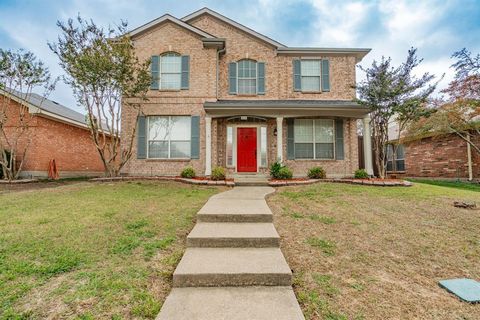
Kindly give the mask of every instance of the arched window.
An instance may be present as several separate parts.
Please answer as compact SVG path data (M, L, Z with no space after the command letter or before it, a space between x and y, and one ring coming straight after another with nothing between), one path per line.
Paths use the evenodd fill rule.
M257 62L253 60L246 59L238 62L237 67L238 65L238 94L257 94Z
M181 87L181 58L180 54L173 52L168 52L160 55L160 89L166 89L179 90Z

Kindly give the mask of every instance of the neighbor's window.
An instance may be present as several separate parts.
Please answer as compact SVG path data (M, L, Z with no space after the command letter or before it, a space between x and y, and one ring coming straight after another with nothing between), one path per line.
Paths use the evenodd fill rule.
M388 146L387 144L387 167L386 169L388 172L405 171L405 157L404 146L401 144L396 146L396 154L394 158L393 145L389 144Z
M233 166L233 127L229 126L227 126L227 137L226 156L226 165L229 166Z
M301 91L320 91L321 85L321 60L301 60Z
M191 130L191 118L187 116L152 116L148 118L148 158L190 158Z
M180 90L181 86L181 56L176 53L170 52L160 56L160 89L165 89Z
M256 94L257 86L257 63L252 60L242 60L237 63L238 69L238 94Z
M262 167L266 167L267 165L267 128L265 127L260 127L260 156L261 154L260 161L260 166Z
M295 119L294 126L295 158L298 159L334 159L334 121L330 119Z

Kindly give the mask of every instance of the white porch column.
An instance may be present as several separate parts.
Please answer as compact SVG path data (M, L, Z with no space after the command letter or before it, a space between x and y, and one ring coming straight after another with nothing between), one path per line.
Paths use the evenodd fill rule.
M370 124L370 118L367 114L367 116L363 118L363 137L364 157L365 169L370 176L373 176L374 172L373 170L372 153L371 135Z
M212 161L211 150L212 143L211 140L211 124L212 120L211 116L207 115L205 118L205 135L206 139L205 158L205 175L207 176L211 175L212 168L212 164L211 159Z
M283 117L278 117L276 118L277 126L277 161L281 162L282 164L283 160Z

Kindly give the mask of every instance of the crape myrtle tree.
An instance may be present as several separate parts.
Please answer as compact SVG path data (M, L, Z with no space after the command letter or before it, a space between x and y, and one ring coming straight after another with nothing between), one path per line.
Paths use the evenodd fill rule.
M29 111L30 100L34 90L41 93L36 97L40 99L40 104L44 101L55 87L56 79L52 79L51 75L47 67L31 52L21 49L16 51L0 49L0 176L6 179L11 180L18 179L24 164L32 138L32 130L30 130L33 119Z
M127 32L127 23L122 21L118 26L105 28L97 26L92 20L85 20L79 16L75 19L70 19L66 22L57 21L57 25L62 32L55 43L49 43L50 49L59 57L60 63L66 74L62 79L72 88L77 103L85 108L87 113L87 121L91 134L92 139L97 149L104 166L106 176L117 176L122 168L132 155L132 147L136 130L136 121L129 132L123 132L124 141L120 141L120 136L122 112L134 113L138 116L142 113L141 104L146 98L146 94L150 85L149 61L140 61L135 54L133 43Z
M456 71L454 80L450 82L447 88L441 91L447 95L435 101L436 112L429 118L423 118L410 126L409 130L409 134L413 136L434 135L455 134L468 143L476 152L480 153L480 146L476 140L471 138L472 135L480 136L480 53L475 56L465 49L463 49L454 53L452 57L458 59L452 66Z
M435 76L426 72L420 77L416 77L413 73L414 69L421 63L423 59L419 59L416 54L417 49L411 48L408 52L406 61L397 67L393 66L390 58L382 57L380 62L374 61L369 68L359 68L366 73L366 78L357 85L358 101L361 105L368 107L370 111L372 138L372 146L374 153L374 164L380 178L385 178L386 174L387 150L387 144L391 138L388 134L389 125L394 122L398 127L398 135L393 142L393 155L397 154L396 149L401 138L404 130L409 124L420 118L429 116L433 111L428 105L429 99L439 82L433 82Z

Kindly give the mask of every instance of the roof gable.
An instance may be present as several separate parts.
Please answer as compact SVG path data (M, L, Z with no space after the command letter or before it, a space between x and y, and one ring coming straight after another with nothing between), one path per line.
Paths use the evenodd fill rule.
M169 21L181 27L190 31L203 38L214 39L215 37L208 33L185 22L174 17L169 14L166 14L145 24L132 30L128 33L131 37L135 37L155 27L164 22Z
M205 7L182 18L181 20L188 23L197 18L203 15L207 14L218 19L223 22L232 26L248 34L269 44L277 48L281 48L286 46L274 40L247 27L229 18L224 16L217 12Z

